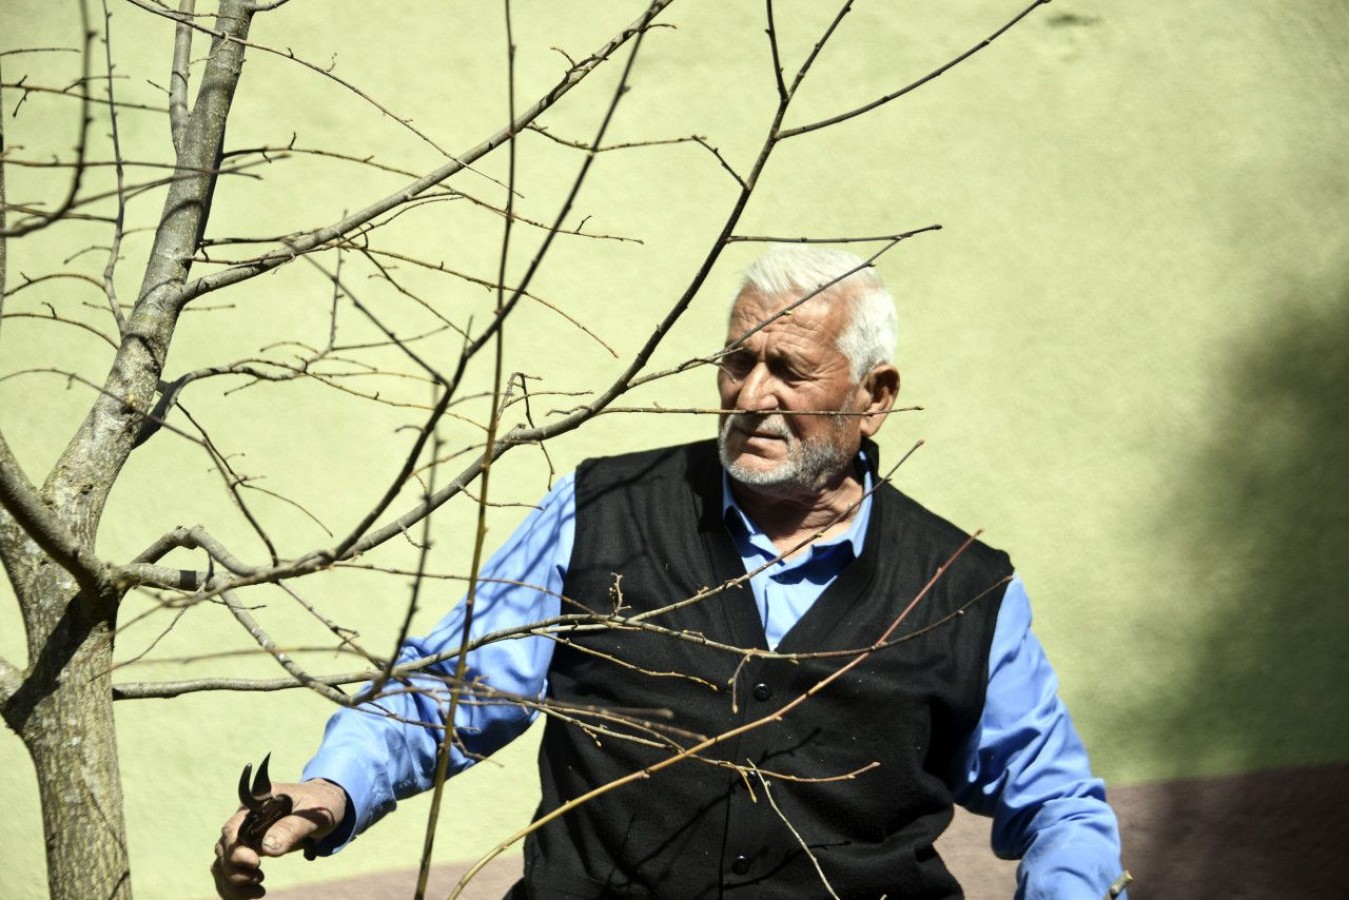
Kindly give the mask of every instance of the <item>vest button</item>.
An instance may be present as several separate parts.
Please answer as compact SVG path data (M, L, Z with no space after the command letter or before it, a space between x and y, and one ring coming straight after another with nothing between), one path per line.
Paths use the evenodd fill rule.
M731 867L734 874L743 876L748 873L751 867L751 861L746 855L739 855L733 861Z
M753 697L760 702L764 702L770 699L773 695L773 689L768 683L760 683L755 685L752 691Z

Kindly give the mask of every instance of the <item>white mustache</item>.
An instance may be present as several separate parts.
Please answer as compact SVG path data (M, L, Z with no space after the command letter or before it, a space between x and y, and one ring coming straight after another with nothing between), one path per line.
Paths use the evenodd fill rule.
M734 413L727 417L723 432L728 433L731 428L744 432L786 439L790 439L792 435L786 424L785 416L778 413L769 414L741 413Z

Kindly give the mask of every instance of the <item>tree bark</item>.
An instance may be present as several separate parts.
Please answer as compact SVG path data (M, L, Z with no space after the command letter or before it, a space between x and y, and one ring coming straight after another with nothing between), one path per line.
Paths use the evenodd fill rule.
M118 763L111 693L112 625L110 618L87 614L95 605L71 597L56 621L41 623L41 649L21 686L4 705L4 720L23 740L35 767L41 804L50 896L55 900L96 897L129 900L132 895L125 838L122 793ZM37 590L60 590L61 575L47 576Z
M21 681L8 677L0 687L0 714L25 745L35 766L42 809L50 895L54 898L131 898L112 705L111 676L114 599L81 594L71 573L53 561L6 511L0 508L0 555L24 613L30 662Z

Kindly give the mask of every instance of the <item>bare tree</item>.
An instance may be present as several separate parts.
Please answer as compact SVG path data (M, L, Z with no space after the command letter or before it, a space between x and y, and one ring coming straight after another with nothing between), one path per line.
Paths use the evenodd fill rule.
M83 410L60 454L43 475L0 433L0 553L23 621L28 660L0 660L0 710L35 762L42 805L52 897L131 897L113 701L205 691L265 691L302 686L330 704L351 705L400 688L439 657L395 667L387 647L371 648L314 600L335 573L384 574L406 633L427 580L445 573L433 551L433 515L459 496L478 511L467 582L482 558L495 469L506 452L524 446L537 481L509 498L543 488L551 474L546 443L607 413L716 412L623 399L667 377L717 363L717 352L661 362L658 350L730 245L771 240L857 241L871 259L934 224L898 222L884 235L745 233L743 222L779 148L863 116L925 84L982 48L1046 0L1006 10L1007 24L916 80L895 66L894 88L880 97L815 97L809 114L794 114L811 76L846 33L851 0L828 12L763 8L753 50L765 60L757 110L732 135L626 133L620 122L647 55L678 35L673 0L601 5L573 37L608 36L520 59L511 0L495 6L495 83L490 112L428 127L403 115L399 100L374 96L332 60L270 40L266 20L299 14L290 0L106 0L63 3L68 44L15 48L0 55L5 154L0 159L0 350L7 361L1 377L54 407ZM719 202L698 225L700 250L675 260L683 285L627 303L619 347L571 313L571 296L615 265L646 266L688 222L650 209L640 229L590 216L597 182L624 177L611 159L659 155L668 176L701 181ZM319 408L393 435L399 454L354 475L350 448L314 445L301 451L327 483L315 494L272 474L255 440L218 425L226 407L245 407L257 436ZM105 510L130 461L149 453L203 461L213 480L158 487L200 498L200 525L164 529L135 552L111 551ZM145 682L117 675L119 667L145 658L188 617L223 607L277 672L260 678L201 647L202 677ZM287 123L246 119L252 69L263 64L271 93L323 88L353 124L343 145L313 144ZM305 610L324 639L308 649L298 634L275 634L257 610L270 597ZM519 631L556 637L573 628L655 627L612 612L576 612ZM585 352L610 357L605 384L569 380L567 358ZM342 205L317 223L293 221L294 208L336 193ZM27 345L57 329L62 351L34 365ZM129 48L159 41L158 71L141 72ZM400 160L374 154L375 130L400 134ZM330 514L324 496L356 495L358 515ZM426 90L462 77L451 53ZM409 17L408 40L446 38ZM521 173L543 157L552 176L543 184ZM697 741L672 751L669 765L699 755ZM446 675L453 704L470 688ZM112 506L142 522L131 497ZM135 651L113 646L136 626Z

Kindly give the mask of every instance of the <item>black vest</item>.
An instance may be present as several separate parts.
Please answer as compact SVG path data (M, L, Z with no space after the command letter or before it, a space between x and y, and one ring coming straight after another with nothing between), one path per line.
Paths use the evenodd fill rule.
M876 492L863 554L838 577L776 648L782 654L859 651L871 646L930 581L932 585L886 644L787 714L654 774L604 794L541 828L526 840L526 892L535 898L770 898L827 897L812 856L840 898L960 898L961 891L932 846L953 815L945 777L982 712L992 632L1011 565L1006 555L976 541L958 553L969 536L885 484ZM721 472L714 443L708 442L585 462L577 471L576 542L565 585L563 612L636 615L703 593L706 598L646 620L669 633L618 627L579 629L557 644L549 672L549 699L570 712L547 720L540 756L542 815L604 783L658 763L672 752L770 715L855 658L856 653L792 660L763 658L765 637L745 572L721 516Z

